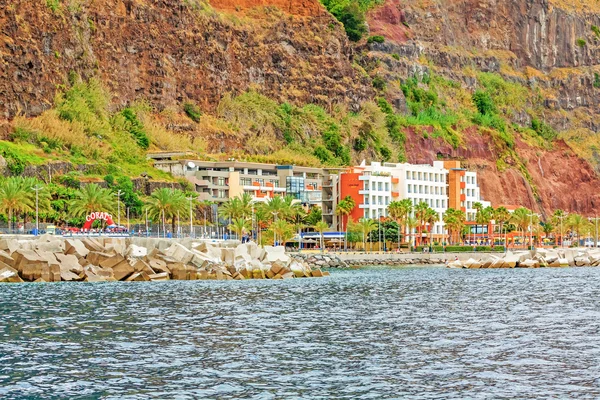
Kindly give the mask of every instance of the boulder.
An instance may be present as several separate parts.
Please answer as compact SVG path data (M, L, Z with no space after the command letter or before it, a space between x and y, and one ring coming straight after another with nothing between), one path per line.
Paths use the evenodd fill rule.
M17 270L9 266L4 266L6 267L0 268L0 283L20 283L24 282L20 277Z
M143 260L139 259L133 264L133 268L135 272L146 272L149 276L153 275L157 273L152 269L148 263ZM164 272L164 271L160 273L165 273L169 276L170 272Z
M90 250L83 244L81 240L75 239L65 239L65 254L74 255L78 258L85 258L88 254Z
M144 272L136 272L128 277L126 280L128 282L136 281L137 282L150 281L150 276L148 275Z
M168 273L157 273L159 274L154 274L148 275L150 281L165 281L170 279Z
M148 253L148 251L145 247L137 246L132 244L127 248L126 255L127 257L132 258L141 258L145 257Z
M131 275L135 272L134 268L130 265L128 261L124 260L123 261L112 267L114 278L119 281L123 280Z
M273 247L275 246L266 246L264 247L266 254L264 261L271 263L277 261L287 264L291 261L290 257L285 253L285 247L281 246Z
M29 281L34 281L42 277L42 268L47 267L49 262L39 257L37 253L31 250L18 250L14 253L15 259L15 269L19 271L22 278Z
M61 280L61 273L60 266L57 264L53 264L51 265L47 265L43 267L42 268L41 273L41 277L44 281L49 282L60 282Z
M95 251L90 251L87 256L86 259L91 265L98 266L104 261L107 259L111 258L112 256L111 254Z

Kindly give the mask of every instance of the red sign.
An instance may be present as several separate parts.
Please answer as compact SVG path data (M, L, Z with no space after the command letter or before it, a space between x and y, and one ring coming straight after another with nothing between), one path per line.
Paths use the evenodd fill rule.
M87 230L91 229L92 225L95 220L102 220L106 221L107 225L114 225L114 222L111 215L109 213L101 212L92 212L91 214L86 217L86 221L82 229Z

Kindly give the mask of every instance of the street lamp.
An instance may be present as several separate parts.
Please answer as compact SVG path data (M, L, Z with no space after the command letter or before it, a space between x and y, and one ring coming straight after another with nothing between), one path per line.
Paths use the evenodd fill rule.
M120 197L121 193L122 193L120 189L119 189L116 195L117 195L118 201L118 225L120 228Z
M598 221L599 217L595 216L594 218L590 218L590 220L594 220L595 222L595 240L593 248L598 246Z
M40 191L43 187L39 185L35 185L37 186L30 188L36 192L36 231L35 236L39 235L39 189Z
M529 214L530 218L530 224L529 228L530 232L530 250L534 249L533 248L533 216L536 215L537 217L537 214L532 212L533 213Z
M561 247L564 247L564 243L563 228L563 219L569 214L565 213L563 215L559 215L558 217L560 220L560 229L561 235L560 233L561 241Z
M270 212L274 215L274 222L278 221L277 220L277 216L279 213L279 211L274 211ZM274 246L276 246L276 234L275 230L273 230L274 242Z
M193 196L189 196L191 197L187 198L190 202L190 237L194 237L192 236L193 226L193 220L192 207L192 203L194 198Z

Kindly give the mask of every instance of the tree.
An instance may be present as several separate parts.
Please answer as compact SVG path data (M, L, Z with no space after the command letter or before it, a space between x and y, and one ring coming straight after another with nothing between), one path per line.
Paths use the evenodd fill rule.
M562 245L564 240L563 239L563 235L565 226L565 221L564 221L567 216L566 212L560 209L556 209L553 214L552 219L553 224L555 224L560 231L560 235L561 247Z
M1 182L0 187L0 206L4 212L8 212L8 217L9 229L13 223L13 213L21 211L30 211L34 205L32 203L30 193L23 188L20 178L12 177Z
M579 245L580 238L580 234L585 230L589 222L586 218L579 214L570 214L567 220L567 225L572 231L576 233L577 239L577 244Z
M312 227L316 230L315 231L320 233L320 244L321 252L323 252L324 248L324 237L323 232L324 232L329 229L329 227L326 222L320 221L319 221Z
M274 241L274 245L276 244L274 240L279 239L279 244L285 246L285 243L289 240L294 237L294 230L293 226L284 219L279 219L271 224L270 229L273 233Z
M429 207L425 215L425 221L429 226L429 244L431 248L432 242L432 231L434 226L439 220L439 216L437 212L433 209Z
M504 207L500 207L496 208L493 212L493 217L495 220L495 222L500 224L500 234L501 236L503 231L504 225L507 221L508 222L511 216L510 212ZM505 243L505 247L509 244Z
M408 217L406 224L408 229L409 235L409 251L413 250L412 249L412 243L411 239L412 233L416 228L419 224L419 222L416 218L412 217Z
M179 190L166 188L161 188L153 192L149 200L148 210L152 217L161 219L163 226L163 235L167 219L171 218L172 222L172 231L175 231L176 225L176 219L179 213L184 213L186 210L186 205L187 201L183 192Z
M113 212L116 204L116 200L113 196L110 190L103 188L96 184L92 183L83 187L75 193L75 199L70 202L70 211L73 216L84 216L92 212L102 211L109 212Z
M373 231L378 229L378 225L374 220L365 218L361 218L359 221L360 230L362 234L363 240L363 245L366 252L366 240L369 234Z
M411 199L404 199L399 201L392 201L388 206L388 213L398 224L398 248L400 248L400 230L402 226L404 233L403 233L406 237L406 224L407 220L412 212L413 206Z
M351 196L347 196L339 202L336 208L336 214L341 216L342 225L342 229L345 234L345 247L347 247L347 243L346 239L347 233L347 223L344 227L344 217L348 217L352 212L355 208L356 204L354 200Z
M553 224L549 222L546 222L542 224L542 229L547 239L548 237L549 239L550 234L554 232L556 228Z
M308 225L313 226L318 222L322 220L322 211L321 207L316 206L312 206L309 211L307 215L306 222Z
M461 210L454 209L449 207L443 215L443 220L449 232L450 240L451 243L457 243L454 240L454 235L461 233L465 225L466 217L465 213Z
M525 238L525 232L530 226L532 230L530 237L534 236L533 235L533 225L539 223L539 218L528 209L523 207L520 207L515 210L512 215L510 220L520 229L522 233L522 237ZM529 244L532 245L532 243Z
M418 234L418 240L416 244L418 247L422 241L422 234L423 228L426 222L427 213L430 208L428 203L424 201L420 201L415 207L415 216L418 221Z
M236 234L238 238L242 237L244 233L248 232L251 228L249 219L243 218L237 218L232 221L232 223L227 227Z

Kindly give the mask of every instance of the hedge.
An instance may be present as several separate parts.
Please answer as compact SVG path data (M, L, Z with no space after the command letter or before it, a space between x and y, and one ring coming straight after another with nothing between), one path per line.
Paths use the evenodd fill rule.
M473 246L446 246L445 252L473 252ZM501 246L489 247L491 246L476 246L475 249L476 252L504 252L504 248ZM433 246L432 249L433 252L444 252L444 247L440 246ZM415 248L415 252L423 252L423 245Z

